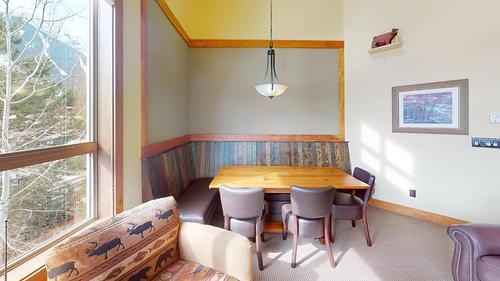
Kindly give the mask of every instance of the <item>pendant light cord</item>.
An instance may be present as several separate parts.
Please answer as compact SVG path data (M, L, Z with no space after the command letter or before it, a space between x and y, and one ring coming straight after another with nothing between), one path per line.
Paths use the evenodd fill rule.
M270 44L269 46L272 50L273 46L273 39L272 35L273 29L273 19L272 21L273 17L272 0L270 0Z

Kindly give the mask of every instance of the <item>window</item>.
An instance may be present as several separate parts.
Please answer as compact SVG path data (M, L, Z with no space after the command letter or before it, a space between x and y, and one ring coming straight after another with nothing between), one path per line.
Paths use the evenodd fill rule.
M88 222L94 215L94 163L97 151L93 131L95 123L94 116L93 58L92 54L93 34L93 1L57 0L5 0L0 2L0 187L0 230L1 268L4 263L3 259L6 241L4 220L8 219L7 249L10 263L16 263L63 234Z

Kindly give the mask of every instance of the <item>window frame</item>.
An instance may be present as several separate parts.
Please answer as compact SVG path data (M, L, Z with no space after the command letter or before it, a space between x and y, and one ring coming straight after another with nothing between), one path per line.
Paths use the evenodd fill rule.
M14 275L25 279L26 275L39 277L40 273L46 279L46 273L43 265L38 262L30 267L32 274L26 274L25 268L16 272L17 268L38 257L59 242L89 225L97 219L112 216L123 211L123 87L123 44L122 40L123 24L123 0L88 0L91 4L90 66L91 71L88 83L91 93L87 98L88 116L87 141L80 143L23 151L0 154L0 171L16 169L57 160L86 155L88 160L87 171L88 177L89 217L49 240L26 255L18 258L8 265L7 272ZM107 57L111 57L111 66L107 68L101 68L99 62ZM3 266L0 270L0 276L5 273ZM104 30L101 26L105 26L109 29Z

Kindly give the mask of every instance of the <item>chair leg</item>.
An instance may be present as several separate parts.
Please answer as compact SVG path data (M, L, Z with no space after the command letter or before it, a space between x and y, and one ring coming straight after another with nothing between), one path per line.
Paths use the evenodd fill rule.
M356 221L355 220L351 220L352 227L355 228L356 226Z
M335 268L335 264L333 255L329 239L325 239L325 245L327 252L329 260L331 267ZM323 225L324 223L324 235L325 237L329 237L330 235L330 224L331 220L330 217L325 217L324 220Z
M224 229L229 230L230 226L230 217L228 216L224 216Z
M263 264L262 254L261 247L261 236L257 234L258 232L259 234L261 221L262 220L258 219L255 227L256 233L255 238L256 240L256 252L258 260L258 266L261 271L264 269Z
M292 250L292 259L291 266L292 268L296 268L296 259L298 243L298 234L299 236L298 229L298 218L294 215L291 216L291 217L294 221L293 237Z
M287 239L288 229L287 225L284 220L282 223L282 239L285 240Z
M372 245L372 244L369 231L367 220L366 214L366 210L363 210L363 217L364 231L367 244L370 248Z
M336 221L335 220L331 220L331 227L330 240L333 244L335 241L336 228L335 225Z

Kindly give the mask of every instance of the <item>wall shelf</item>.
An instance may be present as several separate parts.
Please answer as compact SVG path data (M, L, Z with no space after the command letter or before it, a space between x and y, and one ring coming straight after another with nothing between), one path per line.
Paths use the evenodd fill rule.
M370 54L374 54L397 48L401 48L402 44L403 43L399 40L399 36L397 36L392 40L394 41L390 44L375 48L369 49L368 52Z

